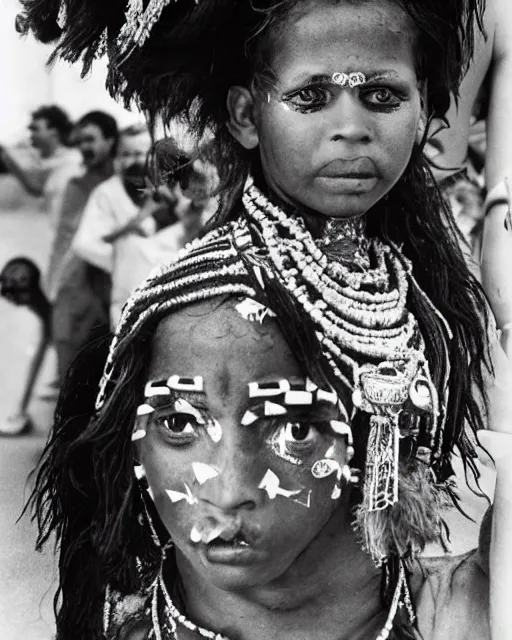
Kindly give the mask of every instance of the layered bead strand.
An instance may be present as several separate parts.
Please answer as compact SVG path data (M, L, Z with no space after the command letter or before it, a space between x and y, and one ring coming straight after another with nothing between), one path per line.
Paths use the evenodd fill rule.
M346 383L346 377L342 375L334 361L340 360L355 370L360 362L407 362L411 360L411 345L418 332L417 324L412 314L406 310L408 285L407 274L401 262L388 247L377 240L371 240L371 248L377 259L375 268L363 272L351 271L343 264L330 261L314 241L301 218L290 217L271 203L252 185L244 193L244 204L249 220L259 228L268 250L269 256L285 287L298 302L318 328L317 334L337 375ZM350 353L357 354L357 359L350 357ZM370 286L374 291L366 290Z

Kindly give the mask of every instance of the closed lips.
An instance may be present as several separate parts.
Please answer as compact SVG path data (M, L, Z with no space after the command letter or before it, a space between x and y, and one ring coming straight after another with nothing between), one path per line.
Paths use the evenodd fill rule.
M377 171L371 160L364 158L363 159L351 160L335 160L323 166L320 170L318 175L322 177L326 177L354 179L365 179L377 177Z

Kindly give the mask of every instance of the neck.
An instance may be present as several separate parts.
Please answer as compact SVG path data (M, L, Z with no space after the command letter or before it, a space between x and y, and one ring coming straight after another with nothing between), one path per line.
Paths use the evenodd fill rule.
M339 629L343 629L343 638L366 638L379 632L385 618L380 601L380 572L361 549L350 524L349 512L340 507L320 533L280 577L266 584L246 589L242 592L227 592L205 581L194 570L181 554L177 555L178 568L187 596L187 610L189 618L201 626L223 633L231 640L257 640L270 637L301 639L311 638L330 640L341 637Z
M41 157L46 158L53 156L62 145L57 139L53 141L48 141L45 147L41 148Z
M97 177L101 179L106 179L112 176L114 171L113 161L110 157L102 163L89 168L87 172L89 175Z

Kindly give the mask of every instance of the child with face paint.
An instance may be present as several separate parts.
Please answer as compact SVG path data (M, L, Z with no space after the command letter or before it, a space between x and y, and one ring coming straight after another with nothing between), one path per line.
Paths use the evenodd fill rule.
M416 2L327 0L130 2L127 8L99 6L96 1L51 3L27 1L19 26L46 40L61 36L57 52L67 59L83 57L86 70L97 52L109 50L111 92L128 100L136 98L152 116L188 116L198 132L213 129L219 158L221 206L210 232L184 249L179 261L158 270L139 287L124 307L92 408L91 375L77 366L61 398L57 423L43 460L33 500L41 527L40 544L55 530L60 542L62 603L57 610L58 637L291 639L498 638L511 559L504 540L511 526L496 507L492 539L483 531L480 548L462 557L419 558L426 543L446 539L442 511L454 498L449 458L456 446L469 469L474 468L477 429L499 429L501 470L510 456L506 401L499 406L498 366L490 367L486 302L447 229L453 227L422 156L423 131L431 118L443 116L465 70L481 5L475 0ZM512 488L505 472L497 497L506 505Z

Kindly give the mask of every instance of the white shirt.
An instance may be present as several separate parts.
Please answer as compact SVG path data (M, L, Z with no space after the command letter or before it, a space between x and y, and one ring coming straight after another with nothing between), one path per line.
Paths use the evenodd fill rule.
M81 154L77 149L61 147L50 158L42 158L40 162L41 169L50 171L43 187L44 209L48 215L50 224L54 230L57 226L63 197L67 184L71 178L81 175L84 171Z
M156 266L176 260L179 251L182 247L183 228L180 221L152 235L145 237L135 234L129 234L117 240L114 244L114 261L115 265L113 274L111 306L110 312L112 329L114 330L120 319L123 306L136 287L148 277Z
M136 216L139 210L126 191L121 179L118 175L114 175L96 188L92 193L85 208L82 219L74 239L72 247L76 254L89 263L113 275L114 269L114 249L112 243L106 242L103 238L126 224ZM153 234L155 227L153 218L147 218L140 225L147 234Z

